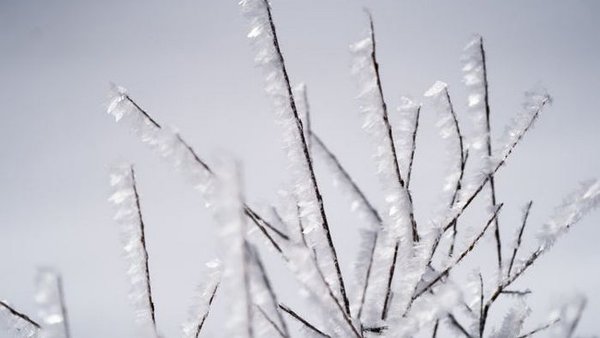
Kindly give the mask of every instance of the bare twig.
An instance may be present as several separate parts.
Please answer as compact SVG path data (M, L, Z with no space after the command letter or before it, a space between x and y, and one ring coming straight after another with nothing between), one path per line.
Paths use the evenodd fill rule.
M56 276L57 280L58 295L59 299L60 310L63 321L63 323L65 338L70 338L71 334L66 304L65 297L63 282L61 275L57 274Z
M463 260L466 255L473 250L476 245L483 236L487 230L499 213L503 205L502 202L496 209L492 215L489 219L484 227L476 237L472 241L468 247L456 258L454 262L441 272L432 280L424 287L413 296L413 300L417 298L430 289L434 285L450 272L450 270Z
M269 317L267 313L258 305L255 304L255 306L263 316L279 334L280 336L285 338L288 337L289 337L289 335L283 332L279 327L273 320L273 319Z
M281 309L293 318L302 324L307 328L313 332L323 337L331 337L330 335L326 334L321 330L320 330L306 320L295 312L285 305L283 304L279 304L279 308Z
M552 321L525 334L519 336L518 338L525 338L530 337L537 333L545 330L549 328L560 321L560 319L558 318Z
M209 314L210 308L212 304L219 286L218 282L213 289L210 296L206 313L204 313L195 331L195 337L198 338L200 334L204 324Z
M412 234L413 242L419 242L419 237L416 220L415 221L412 198L409 190L407 188L400 171L397 153L394 140L393 133L388 114L387 105L384 98L382 85L379 70L379 66L376 55L376 44L374 26L373 20L370 12L366 11L368 16L370 27L370 35L372 47L371 52L371 60L374 70L378 92L380 97L382 110L383 114L382 118L387 131L387 137L389 145L390 146L394 161L394 168L396 177L400 185L402 190L406 189L405 193L406 193L409 201L410 215L409 214L412 227Z
M130 167L132 182L132 186L139 220L139 224L140 236L139 240L142 248L144 264L144 271L146 287L148 292L148 297L147 299L151 317L154 331L158 335L156 326L155 311L155 306L153 301L152 292L151 281L149 269L149 257L146 244L145 235L145 225L142 216L140 201L139 195L136 182L135 172L133 166Z
M388 278L385 297L381 315L381 319L384 320L387 318L392 291L391 290L392 283L396 266L397 257L398 255L399 243L397 241L394 249L394 253L392 261L388 274Z
M5 308L11 315L17 317L22 320L32 325L37 329L41 329L41 326L27 315L18 311L6 303L4 301L0 300L0 306Z
M350 309L343 278L340 267L336 250L332 238L324 207L324 204L316 178L310 154L301 119L298 113L292 90L291 84L285 64L284 58L280 47L275 26L272 15L270 5L268 0L262 0L266 9L268 22L272 37L273 46L280 64L288 97L289 105L296 123L298 135L301 141L302 150L310 176L311 184L317 200L322 221L322 226L331 252L340 290L341 297L347 314L350 315Z
M408 167L406 183L406 189L409 190L409 188L411 181L413 165L416 149L416 140L419 124L419 120L420 116L421 106L419 105L416 111L415 123L412 130L412 135L411 152L410 154Z
M284 337L289 337L289 331L287 325L280 312L278 306L279 302L278 302L276 294L268 277L266 270L258 252L255 248L248 244L248 248L258 268L262 280L264 285L268 292L269 296L276 313L277 318L281 325L281 330L279 326L274 324L276 326L277 330L281 332Z
M450 324L459 330L465 337L469 338L473 338L465 328L462 324L460 324L454 315L450 313L448 316Z
M486 119L486 140L487 154L491 159L492 153L491 134L490 115L489 94L486 59L486 56L482 37L480 37L480 42L479 44L482 62L483 81L484 93L484 100ZM498 267L500 274L502 271L502 251L498 217L494 222L494 234L496 242ZM496 200L495 179L493 175L489 175L490 195L492 205L496 205Z
M533 201L530 201L526 206L523 218L522 224L520 228L515 246L512 254L507 272L507 277L509 277L519 248L520 248L522 236L528 219L531 207L532 207Z
M248 206L246 204L246 214L259 229L275 249L281 254L284 259L286 258L280 246L268 232L265 228L276 229L267 222ZM214 175L214 172L208 164L203 160L200 157L190 145L182 138L180 134L176 134L177 140L183 144L197 163L205 169L209 174ZM124 95L124 99L128 101L139 113L143 115L147 122L151 124L158 129L162 129L163 128L153 117L128 95Z

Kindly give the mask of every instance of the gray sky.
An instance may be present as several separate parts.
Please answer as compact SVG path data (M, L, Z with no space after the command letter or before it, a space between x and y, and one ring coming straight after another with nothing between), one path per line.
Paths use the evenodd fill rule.
M159 326L168 337L177 336L203 263L215 255L215 224L195 193L178 174L137 141L136 137L104 112L109 81L122 85L163 124L175 126L198 151L209 159L224 150L243 161L247 195L252 204L275 201L277 190L285 184L285 163L278 130L263 90L262 74L253 64L253 53L246 38L247 25L234 1L85 1L1 0L0 9L0 217L0 296L24 311L34 314L33 279L36 266L51 265L63 271L74 337L132 337L134 318L126 297L128 287L115 224L108 201L108 168L119 160L136 163L148 238ZM349 44L363 37L367 27L362 7L373 9L385 93L391 108L397 105L401 94L418 98L436 79L447 82L464 117L466 94L461 81L461 50L475 32L483 35L487 51L495 135L501 133L504 123L519 110L523 91L542 84L554 96L554 103L497 178L499 200L506 202L504 238L510 240L522 205L531 198L535 203L528 235L531 248L535 231L556 204L582 180L599 176L600 107L600 41L599 2L476 2L318 1L273 1L273 11L293 83L307 82L315 129L338 154L370 196L378 197L368 139L361 131L355 84L350 74ZM533 289L531 327L563 296L578 291L590 297L580 333L599 333L600 291L598 212L585 219L532 269L522 284ZM440 182L439 142L434 127L435 112L425 109L415 172L417 218L427 221ZM350 278L352 260L356 251L356 225L323 174L321 179L346 275ZM269 261L278 281L289 280L277 260ZM288 284L280 289L289 303L300 304ZM218 311L208 329L218 328ZM482 256L493 262L492 256L483 249Z

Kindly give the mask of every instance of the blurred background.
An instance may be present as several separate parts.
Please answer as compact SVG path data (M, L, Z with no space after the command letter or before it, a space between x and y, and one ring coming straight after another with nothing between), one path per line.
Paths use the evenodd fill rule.
M105 112L110 81L126 87L133 98L163 124L175 127L209 162L224 151L242 161L246 195L251 205L269 206L288 183L280 133L264 91L261 71L253 64L254 54L246 38L247 24L235 1L85 1L1 0L0 13L0 297L26 313L36 315L33 280L38 266L52 266L62 272L73 337L134 337L134 314L127 300L128 283L109 197L108 171L111 165L124 161L135 163L144 216L159 330L169 337L179 336L195 287L202 279L202 266L219 253L216 224L198 195L176 171L138 141L125 125L119 125ZM524 90L545 86L555 100L497 177L498 200L506 203L501 218L502 236L508 244L519 222L521 208L529 199L535 200L522 254L535 247L535 234L551 211L580 181L600 175L600 95L600 27L598 2L513 1L476 3L471 1L308 1L272 1L274 15L292 81L307 83L314 127L374 201L379 201L378 184L371 159L373 148L361 127L356 84L350 73L351 60L348 45L364 37L368 26L362 7L370 8L374 16L382 78L388 106L396 107L402 94L418 99L437 79L448 83L463 124L468 124L465 89L461 81L461 52L474 33L483 35L488 58L493 135L499 135L510 118L520 111ZM534 314L525 323L529 329L543 322L552 309L573 293L584 293L590 298L578 332L589 335L600 331L596 318L600 312L599 212L582 221L533 267L517 286L533 290L529 298ZM429 104L423 110L413 182L417 218L424 225L438 208L444 170L443 145L435 127L436 113ZM357 251L359 225L321 167L318 172L345 276L352 280L352 264ZM295 283L278 258L266 259L283 301L303 310ZM227 312L218 302L207 322L207 336L217 335ZM468 264L495 265L491 237Z

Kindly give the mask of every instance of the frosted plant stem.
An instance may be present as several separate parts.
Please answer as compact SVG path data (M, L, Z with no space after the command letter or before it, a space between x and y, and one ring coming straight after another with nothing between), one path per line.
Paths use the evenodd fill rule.
M68 313L66 305L64 290L63 281L62 277L58 273L57 278L57 284L59 301L60 307L60 311L62 316L65 338L71 338L70 327L68 317Z
M132 188L134 193L135 203L139 219L140 238L139 239L143 253L145 281L148 295L147 299L149 308L154 331L157 337L158 335L156 327L155 310L155 306L153 300L152 294L151 281L149 269L149 257L146 244L145 235L145 225L142 216L139 194L137 188L135 173L133 166L131 166L130 169L131 170Z
M555 324L559 322L560 320L561 319L557 318L546 324L533 330L532 330L525 334L519 336L518 338L525 338L530 337L553 326Z
M17 317L22 320L32 325L38 330L40 330L41 326L27 315L23 313L18 311L6 303L4 301L0 300L0 307L2 307L6 309L13 316Z
M449 110L451 114L456 134L459 147L460 155L460 173L454 189L450 204L450 208L454 207L454 206L457 201L459 193L462 187L462 181L464 177L465 170L468 157L468 152L464 146L464 138L460 128L458 118L456 113L447 87L445 87L444 91L448 104ZM456 240L457 230L457 220L452 225L453 232L451 245L449 252L449 256L453 255Z
M456 214L448 220L442 228L443 232L447 231L451 227L453 222L455 222L470 205L473 201L483 189L489 181L505 163L516 147L520 142L524 136L531 128L539 116L540 112L549 101L544 100L529 121L526 126L512 143L508 146L508 150L504 153L502 158L496 165L489 175L485 176L474 191L466 198L464 202L459 205Z
M267 13L268 22L272 35L272 40L275 51L280 64L287 92L289 104L295 120L298 134L301 141L302 150L307 168L309 169L311 183L318 203L320 215L322 220L322 225L333 259L334 266L337 274L340 292L346 313L350 316L350 308L345 286L340 267L336 250L332 238L326 214L322 197L317 182L304 131L302 122L298 112L292 91L292 89L285 63L280 47L274 22L272 17L271 8L268 0L263 0Z
M567 333L566 338L571 338L574 334L577 327L581 319L582 315L587 303L587 301L583 300L579 305L579 306L576 311L577 311L575 318L571 323L571 324L568 329Z
M278 300L275 292L269 279L265 268L261 258L257 250L248 245L248 248L257 267L260 273L260 277L264 285L268 292L271 301L276 313L277 318L281 325L281 329L277 324L273 323L279 333L280 332L285 338L290 336L288 328L286 323L278 307ZM262 308L259 308L261 311L262 313Z
M255 306L259 311L261 314L277 332L280 336L284 338L289 337L289 335L286 335L273 320L273 319L269 317L269 316L260 306L256 305Z
M419 126L419 120L420 116L421 106L419 105L416 111L415 123L412 130L412 137L411 150L410 154L407 174L406 185L406 189L409 190L409 188L411 181L413 165L416 149L416 142L417 134Z
M387 318L392 292L391 288L395 270L398 253L399 246L400 242L396 242L394 250L394 256L393 254L392 264L389 269L388 276L387 287L383 306L381 315L381 319L384 320Z
M465 337L469 338L473 338L464 327L462 324L460 324L454 315L450 313L448 316L450 324L459 330Z
M311 331L323 337L331 338L331 336L325 333L317 328L306 320L284 304L279 304L279 308L281 309L289 315L300 323Z
M245 213L259 229L275 249L286 259L281 247L266 229L267 228L274 230L275 228L267 222L248 206L244 205ZM163 129L162 125L158 123L155 119L135 101L127 94L123 95L124 100L128 101L139 113L143 115L145 119L157 129ZM178 134L176 136L179 141L183 144L193 157L195 161L205 169L212 176L216 175L211 168L205 161L201 159L191 146ZM281 233L280 235L286 236Z
M429 290L439 281L450 272L450 270L456 266L474 249L476 245L483 236L487 230L499 213L502 208L503 204L500 204L496 209L484 227L479 233L472 241L468 247L445 269L441 272L431 281L423 288L413 296L413 300L417 298Z
M509 265L507 272L507 277L509 277L511 273L513 267L514 261L517 255L518 249L520 248L522 237L529 215L531 207L532 207L533 201L530 201L527 205L524 214L522 223L517 237L517 241L513 250Z
M480 37L480 48L483 71L482 72L483 79L484 99L486 122L486 140L487 154L490 159L492 156L491 131L489 97L487 71L486 58L482 37ZM494 222L494 234L496 242L498 269L500 275L502 272L502 249L498 218L496 218ZM496 205L496 199L495 180L494 176L490 173L489 180L491 203L492 207Z
M341 175L343 179L349 186L354 195L361 201L362 205L366 207L366 210L377 223L381 226L382 224L382 219L377 210L368 199L362 190L341 163L334 153L330 150L316 133L309 131L314 145L320 148ZM378 230L374 235L373 244L369 253L367 270L363 284L357 316L361 317L369 285L369 281L371 276L371 270L373 263L374 254L379 235Z
M378 232L376 232L373 238L373 243L369 252L368 265L362 290L359 307L357 316L360 320L365 302L370 279L373 262L374 254L378 240Z
M433 329L432 334L432 338L436 338L437 336L438 329L439 325L439 319L436 319Z
M396 177L400 185L402 190L407 190L403 193L406 193L408 198L410 213L409 215L412 227L412 236L413 242L419 242L419 236L416 221L414 215L412 197L409 190L407 189L406 184L402 177L399 166L397 153L394 140L392 128L390 122L386 103L384 98L383 91L379 69L379 66L376 55L376 46L374 26L373 20L370 12L367 11L369 21L371 42L372 46L371 53L371 60L374 70L378 92L381 102L383 120L387 133L387 137L393 158L394 169Z
M377 210L373 205L368 199L362 190L341 163L335 154L331 151L317 134L311 131L311 135L313 142L319 146L324 152L327 156L335 165L346 181L350 184L351 188L356 194L360 199L362 203L366 206L369 212L381 225L382 219Z
M207 311L203 314L201 319L198 324L195 331L195 337L198 338L200 334L204 324L209 314L210 308L211 307L215 297L217 291L219 286L218 282L213 289L210 296L208 303Z

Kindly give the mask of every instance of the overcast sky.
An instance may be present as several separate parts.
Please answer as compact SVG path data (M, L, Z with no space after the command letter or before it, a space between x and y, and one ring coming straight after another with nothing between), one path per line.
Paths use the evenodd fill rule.
M35 316L33 278L37 266L51 265L62 271L74 337L133 337L132 311L127 301L126 266L120 254L117 225L111 220L113 211L108 203L108 168L123 160L136 164L147 233L159 328L168 337L177 337L195 285L201 278L201 266L216 255L215 222L201 204L200 196L168 165L143 146L125 126L117 125L104 111L110 81L128 88L131 95L161 123L178 128L187 140L209 160L223 151L234 155L243 163L247 196L251 203L270 204L287 181L279 131L263 91L261 73L253 64L253 53L246 38L247 25L235 1L130 1L0 0L0 298ZM422 93L436 80L448 82L464 123L469 123L465 110L466 95L461 80L461 50L476 32L484 37L487 50L494 134L502 132L504 123L519 111L525 89L543 86L553 95L554 103L497 178L499 200L506 203L504 238L511 238L522 204L534 199L528 248L535 245L534 234L554 206L582 180L600 176L600 94L600 20L600 3L592 1L568 2L530 1L479 2L321 1L308 1L273 1L274 16L293 83L307 83L313 114L313 126L365 188L369 196L378 197L370 144L362 131L348 45L364 36L367 24L362 7L371 8L375 21L384 89L389 106L396 107L402 94L421 100ZM528 323L528 328L541 321L562 296L580 292L590 296L580 333L589 334L600 332L599 258L600 212L585 219L531 270L521 285L532 289L531 304L536 313ZM439 141L435 129L435 112L425 107L416 161L414 188L417 218L427 221L442 180ZM323 173L320 177L331 214L333 235L339 247L344 272L349 279L357 242L356 224ZM286 302L296 305L301 303L290 285L279 286ZM268 260L278 282L289 279L277 259ZM218 329L219 311L209 318L208 330ZM483 249L481 254L490 265L494 258Z

